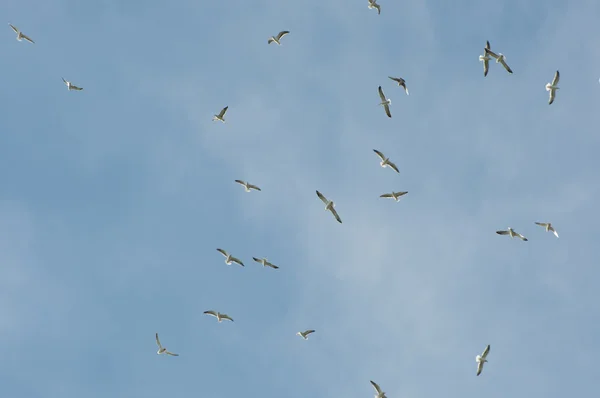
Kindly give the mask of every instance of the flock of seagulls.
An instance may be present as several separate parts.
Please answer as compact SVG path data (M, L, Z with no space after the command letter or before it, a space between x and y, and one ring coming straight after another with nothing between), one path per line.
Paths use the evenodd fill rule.
M484 49L484 54L479 56L479 60L483 63L484 77L488 76L490 60L494 59L496 64L500 63L509 74L514 73L506 61L505 55L491 50L490 42L488 40ZM335 207L335 203L323 195L320 191L316 190L316 195L325 205L325 211L329 211L340 225L342 221ZM561 73L557 70L551 83L546 83L546 89L549 93L549 105L554 102ZM380 159L380 166L384 168L388 167L399 174L398 166L380 151L374 148L375 153ZM475 358L477 365L476 376L480 375L487 360L491 345L487 345L482 353ZM392 117L390 109L391 99L386 97L380 85L378 89L380 100L379 105L383 107L388 118ZM228 266L234 263L244 267L244 263L222 248L215 249L225 257L225 262ZM505 230L495 231L499 235L507 235L525 242L529 240L524 235L509 227ZM233 318L226 314L213 310L206 310L203 314L215 317L220 324L224 319L233 322ZM406 191L394 191L380 195L380 198L390 198L397 202L409 192ZM179 356L180 355L169 351L162 345L157 332L155 338L158 348L157 355ZM274 43L281 47L281 40L291 32L284 30L273 36L269 37L268 44ZM24 40L33 44L36 43L15 26L9 23L12 30L17 34L16 38L19 42ZM243 186L246 192L261 191L261 187L242 180L235 180L235 182ZM263 266L277 270L279 266L269 262L267 258L252 257L253 260ZM546 232L552 232L558 239L559 235L550 222L535 222L535 224L544 228ZM387 76L403 88L406 95L410 95L404 78ZM214 115L212 120L225 123L225 116L229 107L225 106L219 113ZM388 398L378 384L371 380L371 384L376 391L375 398ZM80 91L84 89L65 79L62 79L68 90ZM295 333L306 341L311 333L316 333L313 328ZM377 10L380 15L382 7L374 0L368 0L368 8Z

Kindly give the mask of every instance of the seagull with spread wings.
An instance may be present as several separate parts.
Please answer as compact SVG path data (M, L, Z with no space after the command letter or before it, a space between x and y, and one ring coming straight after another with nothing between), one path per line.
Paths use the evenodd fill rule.
M510 227L508 227L507 230L504 230L496 231L497 234L502 235L508 235L512 238L517 237L523 241L528 241L528 239L521 234L515 231Z
M237 180L236 178L235 182L243 186L244 187L246 192L250 192L253 189L259 191L261 191L261 189L257 186L241 180Z
M400 197L408 193L408 191L404 191L402 192L393 192L380 195L381 198L391 198L395 200L397 202L399 202Z
M295 334L300 336L305 340L307 340L309 335L315 332L315 330L314 330L310 329L312 330L307 330L303 332L298 332Z
M340 217L335 209L335 204L334 202L329 200L325 197L317 190L316 193L319 198L326 204L325 210L327 211L327 210L331 212L339 223L343 223Z
M376 391L375 398L387 398L386 395L386 393L382 391L379 385L375 382L371 380L370 382Z
M17 34L16 39L16 40L21 41L24 39L29 42L33 44L35 44L35 42L29 37L21 32L18 28L13 25L9 23L9 25L16 34Z
M535 224L540 226L544 227L545 231L547 232L551 232L558 238L559 236L557 232L550 222L546 223L540 222L535 222Z
M403 87L406 94L407 95L409 95L408 89L407 88L405 79L401 78L388 76L389 78L390 79L398 83L398 86Z
M260 258L252 257L254 261L263 265L263 267L270 267L274 269L278 269L279 267L270 262L265 258Z
M390 111L389 105L391 104L391 99L386 98L383 91L381 86L379 86L378 89L379 95L382 102L378 104L383 106L388 117L390 118L392 117Z
M507 70L508 73L512 74L513 72L506 62L506 57L501 53L496 54L488 48L486 46L485 50L485 54L490 56L495 59L496 59L496 63L501 63L503 67Z
M228 109L228 106L225 106L220 112L219 114L215 114L213 117L212 121L220 121L223 123L225 123L225 121L224 117Z
M491 58L490 57L487 51L490 50L490 45L489 41L486 42L486 46L484 49L484 55L480 55L479 58L479 62L483 62L484 72L484 77L486 77L488 73L489 67L489 62Z
M375 149L372 150L378 155L381 160L380 164L382 168L388 167L388 166L392 169L397 173L399 173L399 171L397 167L394 163L390 161L388 157L387 157L381 152Z
M233 262L234 262L242 266L244 266L243 262L237 258L231 255L226 251L222 249L218 248L216 250L220 252L225 258L225 263L229 265Z
M490 345L487 345L487 346L481 355L477 355L476 357L477 367L477 375L478 377L481 373L485 362L488 362L486 358L489 353L490 349Z
M271 36L268 40L268 44L275 43L278 45L281 45L280 40L285 36L291 32L287 31L281 31L275 36Z
M379 15L381 12L381 8L379 4L377 4L376 0L368 0L368 8L371 9L376 9L378 12Z
M63 78L62 79L63 81L66 85L69 91L72 90L80 91L84 89L83 88L73 85L72 83L68 81Z
M156 333L155 337L157 345L158 345L159 349L157 352L157 354L164 354L172 356L179 356L179 354L177 354L170 352L165 348L161 345L161 343L159 339L158 333Z
M549 106L553 103L555 98L556 92L559 88L557 85L560 79L560 74L558 70L557 70L551 83L547 83L545 87L546 87L546 91L550 92L549 93Z
M223 319L229 320L233 322L233 319L229 316L226 314L221 313L213 310L207 310L209 311L204 311L204 315L205 314L216 317L218 322L222 322Z

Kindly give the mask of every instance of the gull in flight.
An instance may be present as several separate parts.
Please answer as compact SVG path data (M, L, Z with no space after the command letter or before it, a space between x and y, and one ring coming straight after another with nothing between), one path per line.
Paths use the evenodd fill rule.
M485 50L485 54L490 56L495 59L496 59L496 63L501 63L503 67L507 70L507 72L511 74L513 73L511 69L507 64L506 61L506 57L501 53L497 54L493 52L486 46Z
M156 338L156 342L159 348L159 349L157 352L157 354L166 354L172 356L179 356L179 354L172 353L162 346L160 341L159 338L158 333L156 333L155 338Z
M551 223L534 222L538 225L544 227L546 232L553 232L554 235L558 238L559 236L557 232L554 228Z
M216 311L210 310L208 311L204 311L204 314L210 315L216 317L218 321L218 322L222 322L223 319L229 320L233 322L233 319L229 316L226 314L221 313Z
M397 202L399 202L399 198L404 195L408 193L408 191L403 191L405 192L394 192L380 195L381 198L391 198L395 200Z
M18 28L13 25L9 23L9 25L12 29L17 35L16 40L21 41L24 39L27 41L28 41L33 44L35 44L35 42L30 38L21 32Z
M224 123L225 123L225 121L224 116L228 109L228 106L227 106L223 108L218 115L214 115L212 121L220 121Z
M339 223L343 223L337 212L335 209L335 206L334 202L329 200L325 197L317 190L316 193L319 198L326 204L325 210L329 210L334 216Z
M528 239L522 235L513 230L511 227L507 227L509 228L506 230L496 231L497 234L502 235L508 235L512 238L517 237L521 239L523 241L528 241Z
M481 373L485 362L488 362L486 358L489 353L490 349L490 345L487 345L487 346L481 355L477 355L476 357L477 367L477 375L478 377Z
M375 398L387 398L385 392L383 392L378 384L371 380L370 382L373 386L376 391L376 393Z
M549 105L553 103L555 98L556 92L559 88L557 85L559 81L560 77L559 71L557 70L554 76L552 83L547 83L545 87L546 87L546 91L549 91Z
M390 79L398 83L398 85L404 88L406 94L409 95L408 89L407 88L405 79L401 78L394 77L388 76L389 78Z
M282 31L278 33L277 36L271 36L268 40L268 44L270 44L273 42L277 44L277 45L281 45L280 40L286 35L290 33L289 31Z
M392 117L390 111L389 106L391 103L391 99L386 98L380 85L378 88L379 95L381 99L382 102L378 105L383 105L385 109L385 111L388 117L390 118Z
M242 266L244 266L243 262L229 254L224 250L219 248L215 249L218 251L226 257L225 262L225 263L229 265L233 262L234 262Z
M381 152L375 149L373 151L378 155L381 160L380 165L384 168L388 166L396 172L399 173L399 171L396 165L392 162Z
M378 4L377 4L376 0L368 0L368 8L371 9L377 9L378 13L379 15L381 11L380 5Z
M254 261L262 264L264 268L265 267L270 267L274 269L278 269L279 267L271 263L265 258L260 259L255 257L252 257Z
M309 339L308 338L308 335L315 332L315 330L307 330L303 332L298 332L295 334L300 336L305 340Z
M235 182L243 186L244 186L246 192L250 192L253 189L258 191L262 191L261 190L258 186L250 184L247 182L240 180L235 180Z
M483 62L484 72L484 77L486 77L488 73L489 67L489 62L491 58L489 56L488 52L490 49L490 44L487 40L486 45L486 46L484 50L484 55L480 55L479 58L479 62Z
M72 90L80 91L84 89L83 88L73 85L72 83L68 81L63 78L62 79L63 81L66 85L69 91Z

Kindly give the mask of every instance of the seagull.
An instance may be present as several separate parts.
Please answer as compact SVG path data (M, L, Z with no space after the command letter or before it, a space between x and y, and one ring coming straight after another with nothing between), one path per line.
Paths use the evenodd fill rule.
M274 269L278 269L279 267L271 263L265 258L260 259L255 257L253 257L253 259L254 261L262 264L264 268L265 267L270 267Z
M391 103L391 99L386 98L380 85L378 88L379 95L381 99L382 102L378 105L383 105L385 109L385 111L388 117L390 118L392 117L390 111L389 106Z
M35 44L35 42L30 38L21 32L18 28L13 25L9 23L9 25L16 34L17 32L17 35L16 40L21 41L24 39L27 41L28 41L33 44Z
M246 192L250 192L253 189L258 191L262 191L261 190L258 186L250 184L244 181L240 180L235 180L235 182L244 186Z
M243 262L229 254L224 250L219 248L215 249L218 251L226 257L225 262L225 263L229 265L233 262L234 262L242 266L244 266Z
M512 74L513 73L509 66L506 63L506 57L501 53L497 54L493 52L486 46L485 50L485 54L490 56L496 59L496 63L501 63L508 73Z
M277 45L281 45L280 40L286 35L290 33L289 31L282 31L278 33L277 36L271 36L268 40L268 44L270 44L274 41Z
M398 85L404 88L406 94L409 95L408 89L407 88L405 79L388 76L389 78L390 79L398 83Z
M218 115L214 115L212 121L220 121L224 123L225 123L225 121L224 116L228 109L228 106L227 106L223 108Z
M557 70L554 76L552 83L547 83L545 87L546 87L546 91L549 91L549 105L553 103L555 98L556 92L559 88L557 85L559 81L560 77L560 74L558 70Z
M305 340L309 339L308 338L308 335L315 332L315 330L307 330L303 332L298 332L295 334L300 336Z
M207 311L204 311L204 314L210 315L216 317L218 321L218 322L222 322L223 319L225 319L229 320L233 322L233 319L229 316L226 314L225 314L211 310Z
M73 85L72 83L68 81L63 78L62 79L63 81L66 85L69 91L72 90L80 91L84 89L83 88Z
M523 241L528 241L528 239L522 235L516 232L510 227L509 226L507 230L497 231L496 232L497 234L502 235L510 235L511 238L517 237L521 239Z
M383 392L378 384L371 380L370 382L373 386L375 389L377 393L375 396L375 398L387 398L385 392Z
M377 9L379 15L381 13L380 4L379 6L376 2L376 0L368 0L369 3L368 8L371 9Z
M477 375L478 377L481 373L485 362L488 362L486 358L489 353L490 349L490 345L487 345L487 346L481 355L477 355L476 357L477 367Z
M534 223L545 228L546 232L553 232L554 235L558 238L559 236L557 232L554 228L551 223L548 223L536 222Z
M159 348L159 349L157 352L157 354L165 354L173 356L179 356L179 354L172 353L162 346L160 341L159 338L158 333L156 333L155 338L156 338L156 342Z
M329 210L334 216L339 223L343 223L337 212L335 209L335 205L333 201L331 201L326 198L317 190L316 193L319 198L326 204L325 210Z
M392 162L381 152L375 149L373 151L379 156L381 160L380 165L384 168L388 166L396 172L399 173L399 171L396 165Z
M480 55L479 58L479 62L483 62L484 72L484 77L486 77L488 73L489 67L489 60L492 59L488 56L488 52L485 49L490 50L490 44L487 40L486 45L486 46L484 50L484 55Z
M403 191L405 192L394 192L380 195L381 198L392 198L397 202L399 202L399 198L404 195L408 193L408 191Z

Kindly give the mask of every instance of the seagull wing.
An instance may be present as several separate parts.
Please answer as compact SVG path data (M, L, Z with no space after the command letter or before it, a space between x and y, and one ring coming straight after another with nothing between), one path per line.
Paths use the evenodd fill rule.
M492 346L488 345L487 345L481 356L484 360L486 358L490 351L490 347Z
M223 256L227 257L228 255L228 253L224 250L219 248L215 249L223 255Z
M258 191L262 191L261 190L258 186L250 184L248 186L249 189L254 189Z
M244 266L243 262L237 258L233 257L232 256L231 261L237 263L242 266Z
M223 118L228 109L228 106L224 107L221 111L218 116L221 118Z
M500 62L507 71L508 72L512 74L513 72L506 62L504 60L504 59L500 61Z
M385 156L381 151L374 149L372 150L379 156L382 161L384 161L386 157Z
M179 354L174 353L167 351L165 351L165 354L173 356L179 356Z
M211 315L211 316L218 317L217 314L217 312L213 310L207 310L209 311L204 311L204 314Z
M558 84L558 83L560 79L560 74L558 70L557 70L554 77L553 82L552 80L552 85L554 85Z
M274 269L278 269L279 267L267 261L266 264L268 266Z
M67 86L69 82L67 81L62 77L61 78L62 80Z
M396 195L399 197L404 195L408 193L408 191L404 191L402 192L396 192Z
M498 59L499 56L488 48L486 46L485 51L485 53L495 59Z
M291 32L288 31L283 31L279 32L277 36L277 40L282 40L280 39Z
M18 28L17 28L13 25L9 23L9 25L12 29L14 32L18 34L19 32Z
M479 376L481 374L483 367L484 362L483 361L479 361L478 363L477 370L477 376Z
M486 41L486 45L485 49L490 50L491 48L489 41Z
M237 183L245 186L246 183L244 181L240 180L237 180L237 179L233 181Z
M371 380L370 383L371 383L378 394L382 394L380 393L382 392L380 386L378 384Z
M315 330L306 330L303 334L306 336L315 332Z
M389 105L386 103L385 105L384 103L384 108L386 113L389 118L391 118L392 117L390 111Z
M331 212L339 223L342 223L342 221L340 217L335 209L336 208L331 207L330 212L331 210Z
M400 85L403 81L403 79L394 77L388 76L388 78L399 83Z
M393 194L389 193L385 194L380 195L381 198L393 198Z
M535 224L541 226L545 228L548 226L548 223L539 222L535 222Z
M162 347L163 348L159 339L158 333L156 333L155 336L156 342L160 350L161 349L162 351Z
M488 73L489 69L489 60L485 59L483 61L484 73L484 77L486 77Z
M233 322L233 319L229 316L226 314L221 314L221 319L225 319L229 320Z
M396 165L392 162L388 161L388 165L395 171L398 173L399 173L399 171Z
M507 235L510 233L507 231L496 231L497 234L502 235Z
M387 101L387 99L384 94L381 86L379 86L378 89L379 95L381 99L382 103L383 102Z
M327 204L328 203L328 199L325 197L317 190L316 192L317 196L321 199L323 203Z
M550 105L554 102L555 96L555 90L551 89L549 92L549 100L548 104Z
M29 37L22 33L21 32L21 37L26 40L33 44L35 44L35 42Z
M262 260L258 258L254 257L252 257L255 262L262 263Z
M556 230L552 227L550 227L550 230L554 232L553 233L558 239L559 235Z
M80 91L84 89L82 88L77 86L71 85L71 89L74 90Z
M515 232L515 235L519 237L522 241L528 241L528 239L526 237L519 233Z

